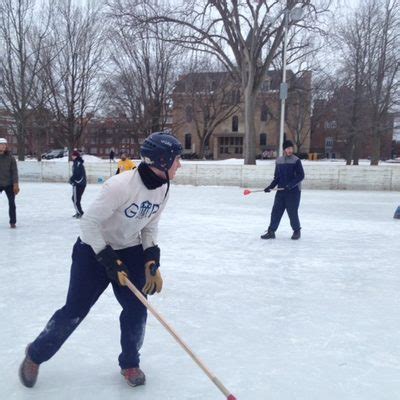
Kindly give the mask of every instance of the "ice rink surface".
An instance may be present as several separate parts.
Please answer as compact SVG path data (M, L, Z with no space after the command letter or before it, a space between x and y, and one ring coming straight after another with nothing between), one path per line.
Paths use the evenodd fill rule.
M396 400L400 398L400 221L391 218L400 201L400 193L381 192L303 191L300 215L304 236L298 243L290 240L291 228L285 215L275 241L263 241L258 238L267 227L274 194L261 193L243 197L241 188L173 186L169 203L160 223L160 238L164 292L150 299L152 303L232 392L241 400ZM0 398L7 400L68 400L72 399L99 400L216 400L225 398L164 330L150 315L140 364L147 376L146 387L130 388L120 375L117 360L119 352L119 306L109 288L56 356L41 366L38 382L34 389L23 388L19 382L17 372L26 344L35 338L54 311L63 305L68 283L71 248L79 233L79 222L72 218L71 186L65 184L23 183L17 199L18 229L12 230L8 228L7 202L4 193L0 196L0 364ZM100 189L100 185L89 185L83 197L83 207L87 208Z

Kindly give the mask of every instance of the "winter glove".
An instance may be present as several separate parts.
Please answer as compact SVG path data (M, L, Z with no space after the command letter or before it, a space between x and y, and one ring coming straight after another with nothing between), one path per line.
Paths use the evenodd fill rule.
M265 188L264 191L264 192L268 193L272 191L271 190L270 186L269 186Z
M163 285L163 281L159 270L160 262L160 250L158 246L153 246L144 250L145 274L146 282L142 290L144 294L151 295L155 293L155 292L160 293Z
M14 195L16 195L20 192L19 185L20 184L17 183L13 184L13 189Z
M99 252L96 256L97 261L101 263L104 267L106 271L107 275L110 280L115 282L121 286L125 286L125 278L128 278L128 271L126 265L119 259L117 254L108 244L103 250Z

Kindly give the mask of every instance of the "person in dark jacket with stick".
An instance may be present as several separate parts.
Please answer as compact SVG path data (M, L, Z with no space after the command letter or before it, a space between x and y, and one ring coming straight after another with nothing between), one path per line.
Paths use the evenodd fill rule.
M75 150L72 154L73 165L72 168L72 175L69 182L73 187L73 192L72 199L76 212L76 213L73 217L78 219L82 217L84 213L81 206L81 199L86 187L87 182L86 178L86 174L84 165L84 161L81 157L79 152Z
M290 140L286 140L283 144L284 155L276 160L276 164L274 178L270 185L263 190L269 192L278 185L271 216L270 224L266 233L261 236L262 239L275 239L275 232L278 228L285 209L288 214L293 232L291 239L296 240L300 239L301 235L301 227L298 215L298 211L301 195L301 182L304 178L304 172L301 161L298 157L293 154L294 151L293 144Z
M19 193L18 174L17 164L15 159L10 153L7 149L7 140L3 138L0 138L0 193L5 192L7 196L9 205L9 218L10 228L16 228L16 213L15 196Z

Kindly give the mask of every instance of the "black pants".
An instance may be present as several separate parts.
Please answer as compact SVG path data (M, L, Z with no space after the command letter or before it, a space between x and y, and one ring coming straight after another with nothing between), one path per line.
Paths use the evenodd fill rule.
M10 185L6 186L0 186L0 193L4 190L6 194L8 199L9 205L9 212L10 224L16 224L16 213L15 196L14 192L13 185Z
M98 299L110 283L104 268L95 258L95 254L90 246L83 243L79 238L73 248L69 287L65 305L54 313L44 329L29 347L28 354L35 363L40 364L50 359L58 350L84 319ZM124 369L139 367L140 359L140 350L144 339L147 314L146 308L126 286L120 286L112 281L112 287L115 295L122 308L120 319L121 337L120 335L121 351L119 358L119 366ZM128 268L129 278L136 287L141 288L145 285L145 276L143 251L142 245L115 251ZM106 332L98 332L94 331L93 335L109 334ZM110 338L111 341L118 338Z
M84 213L81 206L81 199L84 192L86 186L78 185L73 185L73 191L72 200L77 214L82 215Z
M300 205L301 192L297 187L289 191L278 191L276 194L274 203L271 215L271 220L270 224L269 229L275 231L278 229L281 219L285 210L287 211L293 231L296 231L301 229L298 213L299 203Z

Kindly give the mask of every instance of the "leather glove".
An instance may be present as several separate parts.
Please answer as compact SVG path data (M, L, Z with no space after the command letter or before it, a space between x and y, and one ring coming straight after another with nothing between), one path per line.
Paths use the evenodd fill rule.
M159 269L159 265L154 262L149 262L145 264L145 272L146 282L142 290L143 293L147 295L153 295L155 292L160 293L162 289L163 284L163 280L160 273Z
M160 293L163 285L163 281L159 270L160 262L160 248L156 245L146 249L144 252L145 274L146 282L142 290L143 294L153 295L155 292Z
M13 184L13 189L14 195L16 195L20 192L19 185L20 184L17 183Z
M104 267L106 271L107 275L110 280L115 282L121 286L125 286L125 278L129 278L127 266L119 259L117 254L108 244L103 250L99 252L96 256L97 261L101 263Z
M268 193L272 191L271 190L270 186L269 186L265 188L264 191L264 192Z

